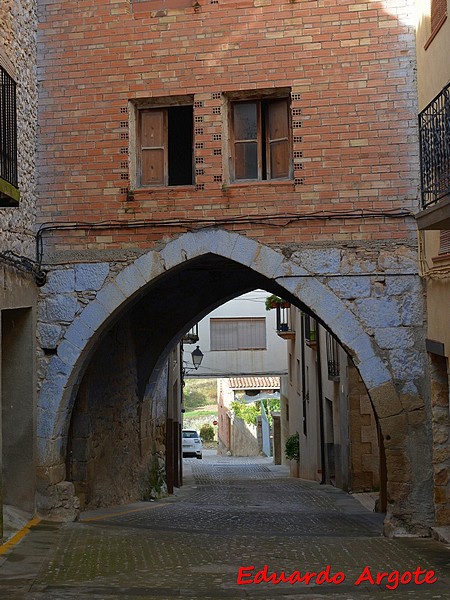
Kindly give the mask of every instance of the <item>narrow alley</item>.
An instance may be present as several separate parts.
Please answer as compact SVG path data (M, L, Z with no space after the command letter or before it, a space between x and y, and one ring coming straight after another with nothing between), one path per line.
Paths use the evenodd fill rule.
M450 573L450 547L430 539L409 538L389 539L382 536L382 515L370 511L358 500L339 489L289 477L287 468L273 465L270 458L217 457L213 450L206 450L204 460L184 459L185 484L174 496L152 503L143 503L83 513L79 522L60 525L41 522L32 528L22 541L0 557L0 597L11 599L55 599L76 598L93 600L122 598L155 600L179 598L211 600L223 598L343 598L347 600L385 598L449 599ZM378 586L375 581L378 572L390 574Z

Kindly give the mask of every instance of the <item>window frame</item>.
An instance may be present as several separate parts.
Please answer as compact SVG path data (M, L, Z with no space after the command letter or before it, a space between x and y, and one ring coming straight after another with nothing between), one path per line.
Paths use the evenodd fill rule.
M209 330L210 336L210 352L249 351L262 351L267 350L267 322L266 317L218 317L214 318L210 318L210 326ZM221 347L216 347L220 344L217 344L218 338L213 335L213 323L226 323L239 325L245 322L261 323L263 330L264 346L242 346L242 340L241 342L237 336L236 347L229 347L225 348ZM239 327L237 330L239 336Z
M280 94L239 97L234 96L229 99L228 133L229 145L229 167L230 183L237 184L255 182L285 182L293 179L292 123L290 104L290 94L285 92ZM236 139L236 120L234 107L238 104L256 104L256 122L257 178L236 178L236 148L238 144L253 143L254 139ZM270 105L282 101L286 104L286 120L287 136L278 139L270 139ZM271 144L284 139L288 148L288 164L286 165L287 175L279 177L271 177Z
M134 189L149 189L169 187L174 189L187 186L191 187L195 185L194 135L194 104L193 99L174 100L165 102L160 100L153 103L147 103L136 106L135 123L135 142L134 154L135 170ZM170 157L169 111L175 108L180 108L182 107L189 107L192 113L191 148L191 179L190 183L170 184ZM144 147L142 144L143 132L143 115L152 112L161 112L163 124L163 146L152 146ZM149 182L143 183L143 150L159 149L163 150L163 175L161 182Z

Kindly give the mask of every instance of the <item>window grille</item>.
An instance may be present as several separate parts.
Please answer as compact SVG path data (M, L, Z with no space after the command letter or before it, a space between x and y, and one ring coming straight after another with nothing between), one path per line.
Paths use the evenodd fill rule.
M327 364L328 370L328 379L336 381L339 380L340 373L339 356L339 346L337 341L332 335L327 332L326 335Z
M16 109L16 83L4 69L0 66L1 87L0 98L0 177L16 188L18 187L17 161L17 132Z

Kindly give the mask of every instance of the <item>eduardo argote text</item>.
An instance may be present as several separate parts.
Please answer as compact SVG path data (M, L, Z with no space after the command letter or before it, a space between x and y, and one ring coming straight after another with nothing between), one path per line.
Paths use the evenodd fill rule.
M346 574L341 571L332 572L330 564L320 571L300 571L296 570L289 573L285 571L275 572L269 572L269 565L265 565L259 570L255 570L255 566L242 566L238 568L237 585L245 585L265 583L279 584L280 583L314 585L332 584L339 585L346 581ZM358 586L364 583L370 585L384 586L388 589L393 590L403 585L412 584L419 585L436 583L437 579L434 570L427 570L418 566L412 570L399 571L395 570L385 572L376 570L366 566L354 580L353 585Z

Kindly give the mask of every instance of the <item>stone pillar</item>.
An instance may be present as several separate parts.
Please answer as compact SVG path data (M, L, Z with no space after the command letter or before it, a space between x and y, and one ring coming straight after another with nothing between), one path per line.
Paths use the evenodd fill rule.
M273 423L273 460L274 464L278 465L282 465L281 456L281 417L280 413L272 413Z
M450 447L449 443L450 435L449 392L449 382L446 361L445 357L430 354L431 403L432 409L433 456L434 496L436 526L450 526Z

